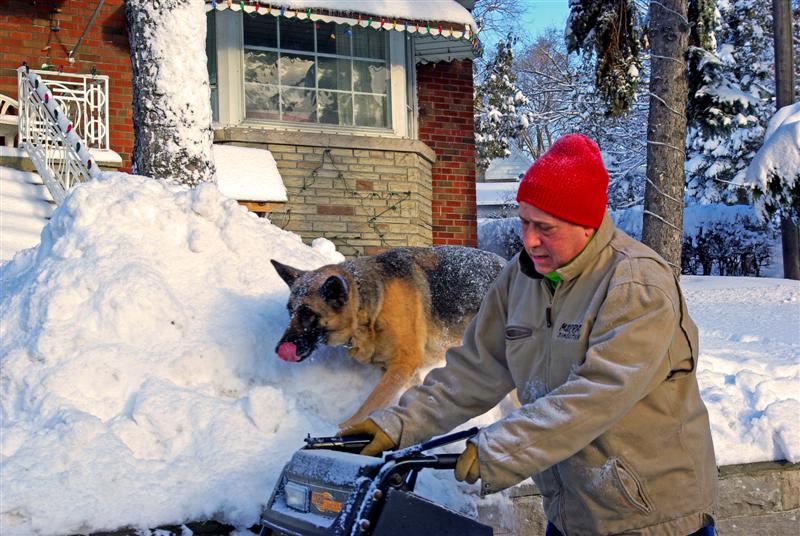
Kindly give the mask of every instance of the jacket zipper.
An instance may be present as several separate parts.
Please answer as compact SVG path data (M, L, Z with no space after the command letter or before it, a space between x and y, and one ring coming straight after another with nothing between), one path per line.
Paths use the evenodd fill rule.
M556 464L552 466L553 473L559 489L558 501L557 505L558 515L563 530L566 531L565 498L565 489ZM552 307L559 289L560 285L550 294L550 300L545 312L546 321L546 325L549 330L553 325L552 316ZM548 358L546 374L547 374L546 382L549 386L550 364L551 353L549 347L552 341L548 341ZM568 533L564 532L565 536Z

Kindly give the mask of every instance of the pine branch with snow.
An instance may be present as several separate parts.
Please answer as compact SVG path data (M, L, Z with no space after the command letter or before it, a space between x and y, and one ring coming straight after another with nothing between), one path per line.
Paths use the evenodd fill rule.
M486 169L493 158L510 156L509 144L528 128L531 121L531 114L526 110L529 100L516 85L516 76L513 69L514 58L513 53L514 38L510 34L507 39L498 42L495 55L489 62L485 73L479 73L479 81L476 85L474 101L475 119L475 136L478 168Z

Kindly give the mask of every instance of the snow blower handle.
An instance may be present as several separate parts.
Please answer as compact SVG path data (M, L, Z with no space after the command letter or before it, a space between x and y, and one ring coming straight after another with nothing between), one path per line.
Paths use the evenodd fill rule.
M399 460L419 456L425 451L473 437L479 432L479 427L474 427L469 429L438 437L429 441L392 452L385 454L385 461Z
M358 434L360 435L346 436L318 437L314 438L309 436L304 439L306 444L305 449L326 449L353 452L358 453L367 445L372 441L372 436L367 434Z

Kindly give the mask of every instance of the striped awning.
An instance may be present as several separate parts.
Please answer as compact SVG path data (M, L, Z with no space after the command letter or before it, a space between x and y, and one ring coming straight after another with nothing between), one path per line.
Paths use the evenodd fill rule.
M470 41L477 45L477 26L469 13L454 0L440 0L425 4L425 11L430 20L413 19L397 15L406 15L410 2L386 0L379 2L370 3L370 13L353 10L329 9L333 2L324 0L303 2L296 0L291 0L291 4L278 4L255 0L206 0L206 11L227 9L238 11L291 18L373 28L377 30L406 32L418 35ZM336 1L335 6L347 5L345 1Z

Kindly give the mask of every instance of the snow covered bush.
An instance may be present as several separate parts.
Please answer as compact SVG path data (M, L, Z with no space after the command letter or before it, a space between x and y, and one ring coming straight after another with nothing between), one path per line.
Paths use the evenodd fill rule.
M761 223L754 217L737 215L733 223L726 221L713 221L697 228L693 234L684 233L682 249L682 273L694 275L752 276L760 276L764 268L770 264L771 258L770 243L775 237L775 233L767 224Z

